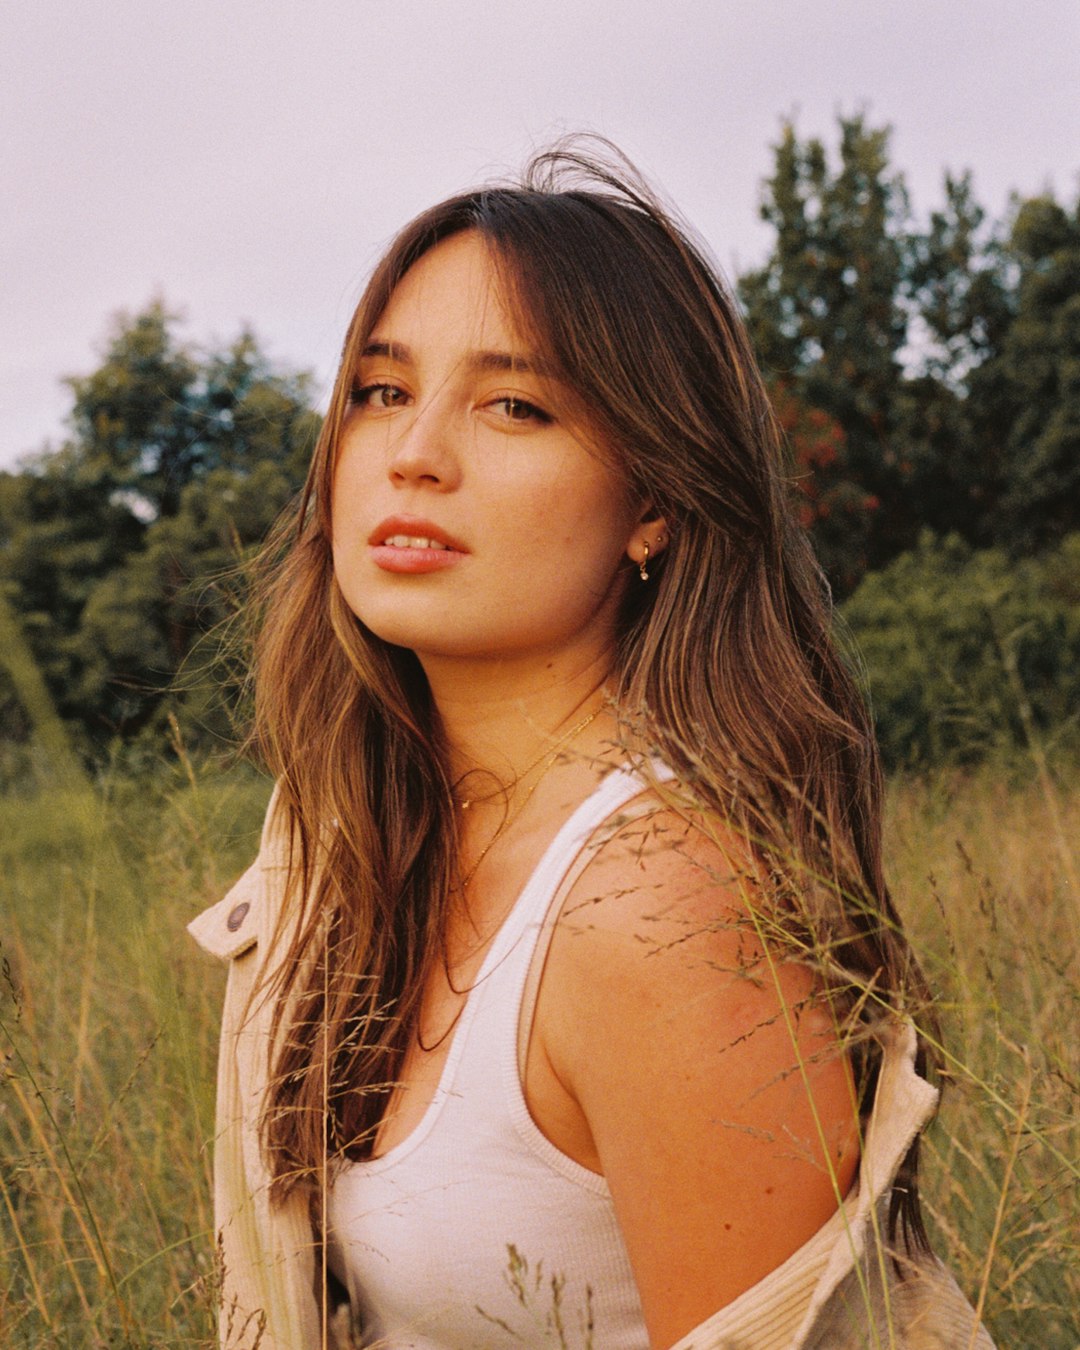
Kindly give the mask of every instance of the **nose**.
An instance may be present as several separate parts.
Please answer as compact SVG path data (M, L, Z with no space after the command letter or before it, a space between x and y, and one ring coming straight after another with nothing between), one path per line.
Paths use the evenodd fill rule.
M460 432L451 411L441 404L441 399L417 409L414 416L405 424L399 423L389 452L388 471L391 482L400 487L425 486L442 491L452 490L460 482L461 466L457 448Z

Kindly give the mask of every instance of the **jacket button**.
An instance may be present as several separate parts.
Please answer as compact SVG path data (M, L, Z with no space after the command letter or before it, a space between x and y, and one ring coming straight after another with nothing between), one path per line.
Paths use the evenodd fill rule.
M226 926L230 932L235 932L239 929L245 918L250 908L249 902L241 902L234 907L229 914L226 921Z

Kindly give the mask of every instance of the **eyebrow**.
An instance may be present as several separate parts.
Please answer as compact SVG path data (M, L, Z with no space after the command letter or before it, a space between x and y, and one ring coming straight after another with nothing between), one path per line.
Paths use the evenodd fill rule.
M546 361L533 355L525 356L520 354L493 350L471 352L467 359L468 366L477 371L520 372L552 379L558 378L554 368ZM407 365L416 364L411 348L400 342L376 339L367 343L361 353L361 359L382 357Z

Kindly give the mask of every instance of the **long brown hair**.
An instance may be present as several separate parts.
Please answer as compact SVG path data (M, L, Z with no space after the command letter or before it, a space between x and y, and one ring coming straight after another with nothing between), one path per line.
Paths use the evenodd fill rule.
M374 272L350 327L327 416L298 512L271 544L256 653L256 743L279 783L279 828L290 843L289 920L268 993L276 999L274 1064L263 1117L264 1143L278 1196L319 1178L329 1158L366 1156L415 1027L424 975L439 958L458 865L455 813L438 714L416 657L375 637L350 612L335 582L331 560L330 493L336 452L358 355L399 281L417 260L442 240L469 229L487 242L519 321L561 378L581 397L595 442L611 449L631 489L666 518L672 534L652 585L628 589L620 617L614 682L618 709L691 790L695 803L744 831L774 888L785 937L867 1023L894 1010L929 1007L925 989L886 889L881 862L881 775L864 699L835 648L827 589L791 508L781 439L733 299L700 249L612 149L569 143L535 157L517 186L484 187L436 205L404 228ZM912 1157L893 1200L907 1237L922 1241ZM865 1092L874 1088L873 1041L862 1040Z

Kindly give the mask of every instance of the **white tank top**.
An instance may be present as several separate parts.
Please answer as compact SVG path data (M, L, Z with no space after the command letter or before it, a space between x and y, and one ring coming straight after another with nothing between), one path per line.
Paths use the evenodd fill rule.
M640 1303L606 1181L557 1150L533 1123L524 1098L518 1064L519 1017L533 955L562 880L592 833L645 787L630 771L616 771L570 816L544 854L489 949L459 1019L436 1093L420 1123L406 1139L376 1160L347 1164L336 1177L328 1199L328 1265L345 1287L363 1330L363 1343L395 1350L505 1350L509 1347L602 1347L606 1350L649 1350Z

